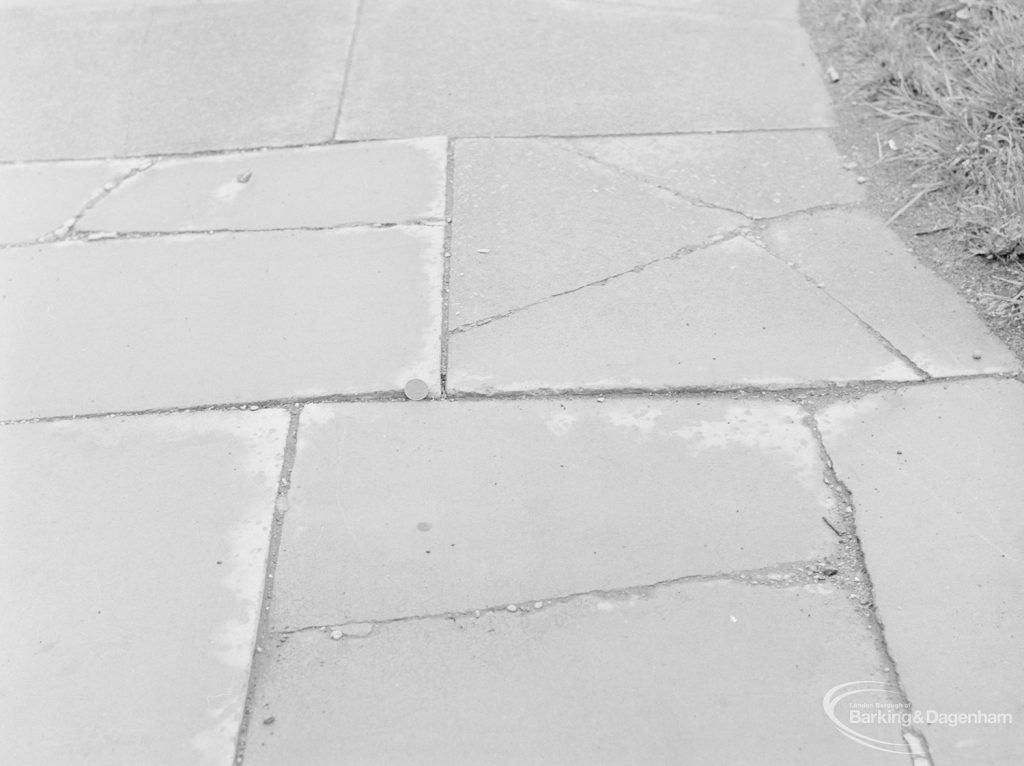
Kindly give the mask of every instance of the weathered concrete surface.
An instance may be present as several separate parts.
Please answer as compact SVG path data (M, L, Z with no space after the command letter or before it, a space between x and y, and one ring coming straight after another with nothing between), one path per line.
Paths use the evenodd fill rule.
M337 134L341 138L431 135L476 136L627 133L727 129L822 127L831 124L830 107L817 64L803 31L795 21L763 20L712 13L682 13L672 8L575 0L526 0L512 4L449 0L424 4L408 0L372 0L363 6Z
M9 8L0 9L0 50L4 51L0 77L0 159L51 159L179 152L236 147L291 144L328 140L334 129L356 2L352 0L299 0L284 5L266 0L248 2L131 4Z
M482 392L588 388L710 386L747 384L774 385L865 379L910 380L917 376L836 303L760 248L745 239L737 238L537 305L507 317L450 336L448 390Z
M819 415L822 432L838 474L852 490L858 529L888 642L909 697L917 710L944 714L1011 713L1013 724L963 723L955 727L939 722L919 727L928 739L936 764L1007 764L1024 762L1024 663L1024 519L1021 515L1024 475L1019 469L1024 455L1024 385L1018 382L985 380L920 387L868 397L857 403L836 405Z
M0 429L0 512L4 532L0 542L0 644L5 648L0 658L0 733L4 762L21 766L84 763L167 764L230 764L241 717L261 598L268 541L287 425L285 412L197 413L136 418L6 426Z
M239 153L166 160L123 184L82 218L79 229L107 231L201 231L223 229L319 228L351 223L396 223L444 217L445 201L446 141L442 138L427 138L408 141L378 142Z
M764 236L767 247L816 281L824 283L825 290L876 330L927 373L936 376L1015 371L1021 367L1011 351L996 338L953 288L907 252L897 236L873 215L856 210L816 212L771 224Z
M796 131L594 138L564 141L566 145L608 164L694 199L731 209L756 218L772 217L824 205L862 202L864 192L851 174L842 169L840 157L825 131Z
M847 678L882 679L874 642L844 594L821 587L774 589L718 582L659 588L633 594L597 595L512 613L501 611L472 616L375 624L368 636L336 639L316 630L291 635L265 655L246 750L246 765L304 763L549 764L891 764L894 756L859 746L839 734L821 710L822 693ZM899 733L888 726L870 733L898 739Z
M80 212L93 197L103 192L104 186L131 170L132 163L90 162L51 164L32 163L0 166L0 244L31 242L55 231Z
M456 143L450 293L450 325L456 326L490 317L615 274L708 240L713 235L733 230L747 221L737 214L695 206L667 192L635 180L544 141L513 139L509 140L463 140Z
M385 390L398 392L410 378L422 378L435 393L439 390L442 236L440 227L399 227L312 232L271 232L201 236L190 235L40 246L7 251L0 263L6 298L0 305L0 352L5 364L5 379L0 389L0 418L17 418L116 411Z
M469 402L431 404L367 403L309 406L302 415L299 449L277 568L273 623L280 627L297 627L477 608L537 598L813 559L831 552L835 537L819 519L831 509L814 438L794 405L735 400L661 401L611 400L600 403L592 400Z

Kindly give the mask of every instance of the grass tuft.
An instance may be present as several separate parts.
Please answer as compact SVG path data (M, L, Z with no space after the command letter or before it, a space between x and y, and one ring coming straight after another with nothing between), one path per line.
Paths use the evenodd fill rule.
M849 0L837 21L847 33L847 43L868 70L863 87L867 103L888 120L900 157L909 163L918 186L930 192L942 190L950 208L953 230L972 253L993 258L1024 259L1024 0Z

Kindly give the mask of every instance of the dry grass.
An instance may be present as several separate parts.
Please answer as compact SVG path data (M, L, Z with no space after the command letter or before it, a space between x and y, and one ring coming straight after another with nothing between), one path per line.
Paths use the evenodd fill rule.
M932 192L948 207L952 228L970 253L1003 259L1024 259L1024 0L847 0L838 19L847 49L861 61L865 74L862 92L865 101L887 119L900 159L907 162L915 185L923 190L922 197Z

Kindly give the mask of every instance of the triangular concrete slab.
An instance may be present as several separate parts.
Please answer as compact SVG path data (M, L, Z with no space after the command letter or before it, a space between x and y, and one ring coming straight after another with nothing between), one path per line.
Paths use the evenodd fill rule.
M918 376L852 315L818 289L747 239L737 238L703 250L652 265L646 269L542 303L502 319L450 336L448 391L485 393L539 390L696 387L781 386L860 380L915 380Z
M450 293L452 327L488 318L672 254L680 248L706 243L711 236L731 231L744 224L746 219L733 213L694 205L668 192L629 177L541 140L470 140L457 142L455 158L454 207Z

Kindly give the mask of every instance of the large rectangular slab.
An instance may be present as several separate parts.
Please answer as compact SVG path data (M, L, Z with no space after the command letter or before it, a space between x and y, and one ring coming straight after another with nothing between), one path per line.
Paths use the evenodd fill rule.
M356 0L298 0L285 5L267 0L249 2L72 4L55 7L0 8L0 50L5 51L0 76L0 159L46 159L196 151L217 148L292 144L328 140L334 130Z
M241 720L262 593L268 542L288 419L282 410L256 413L200 413L56 423L11 425L0 428L0 608L5 616L0 622L0 686L0 736L4 762L21 766L84 763L165 764L227 766L232 763L235 737Z
M937 764L1007 764L1024 762L1024 581L1024 519L1021 514L1024 474L1018 469L1024 459L1024 385L1014 380L986 380L922 387L868 397L857 403L835 405L819 415L822 433L838 474L852 490L858 528L886 637L908 695L923 718L921 725ZM1011 722L993 717L1009 714Z
M122 232L141 231L202 231L224 229L320 228L355 223L400 223L443 218L445 206L446 142L444 138L425 138L411 141L371 142L238 153L160 160L154 167L122 184L84 216L78 229Z
M599 403L592 400L342 404L308 406L303 413L289 508L276 573L274 624L293 627L476 608L548 596L811 559L829 553L835 538L819 518L831 508L813 438L795 406L747 401L649 401L624 399Z
M445 764L773 764L849 766L891 765L900 758L847 740L822 711L822 697L829 688L849 679L882 682L885 677L872 637L844 594L819 587L777 589L707 582L626 594L587 597L530 610L363 626L362 637L334 639L317 630L292 635L263 656L244 760L251 766L288 763ZM897 725L863 727L863 734L885 741L901 743Z
M400 391L409 378L421 378L435 394L439 390L442 230L436 226L165 237L60 244L6 251L0 263L5 300L0 304L0 350L5 378L0 388L0 417L9 419L378 391Z
M830 124L830 108L816 61L803 30L793 21L764 20L714 13L680 13L678 8L570 0L525 0L514 3L482 3L477 0L445 0L423 4L410 0L368 0L363 6L337 134L341 138L435 135L476 136L627 133L727 129L822 127Z

